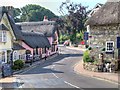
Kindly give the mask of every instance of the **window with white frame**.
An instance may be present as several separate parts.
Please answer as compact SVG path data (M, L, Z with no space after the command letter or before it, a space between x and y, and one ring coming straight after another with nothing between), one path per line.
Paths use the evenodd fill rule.
M106 52L113 52L114 46L114 41L107 41L106 44Z
M6 31L3 31L2 35L3 39L2 37L2 42L6 42L6 38L7 40L6 35Z
M0 42L2 42L2 31L0 31Z
M6 31L0 31L0 42L6 42L7 40L7 38Z

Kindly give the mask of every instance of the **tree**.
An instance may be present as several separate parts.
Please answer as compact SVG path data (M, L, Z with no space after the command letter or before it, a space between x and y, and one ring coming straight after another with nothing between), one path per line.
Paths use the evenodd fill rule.
M71 34L71 40L72 42L76 42L76 34L81 31L85 30L84 24L87 16L86 8L88 7L83 6L80 4L76 4L69 2L65 1L67 2L62 2L62 3L59 8L59 12L60 12L63 17L64 15L64 20L63 18L64 22L64 26L65 26L67 31L68 31L69 34Z
M15 21L16 22L20 22L20 16L21 10L18 8L14 8L13 11L14 15L13 13L13 17Z
M30 4L28 5L27 5L19 9L20 8L14 8L14 16L15 22L19 22L19 21L23 22L28 21L42 21L44 16L47 16L49 18L47 19L58 18L58 16L56 16L53 12L49 10L44 8L44 7L39 6L41 5L36 5Z

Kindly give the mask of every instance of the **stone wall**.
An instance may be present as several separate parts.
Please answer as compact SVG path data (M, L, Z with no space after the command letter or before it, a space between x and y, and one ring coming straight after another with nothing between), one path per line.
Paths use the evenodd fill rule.
M84 63L83 66L84 69L95 72L98 72L98 66L91 63Z
M104 48L105 48L106 44L106 41L114 41L114 45L115 53L114 55L116 60L118 56L117 52L118 54L118 50L116 46L117 43L116 42L118 36L120 36L120 25L112 25L110 26L91 26L90 29L90 36L91 34L92 38L90 38L90 46L92 47L91 56L95 56L96 59L100 58L99 57L99 55L102 51L104 54L104 58L107 60L111 60L113 58L113 54L107 54L101 50Z

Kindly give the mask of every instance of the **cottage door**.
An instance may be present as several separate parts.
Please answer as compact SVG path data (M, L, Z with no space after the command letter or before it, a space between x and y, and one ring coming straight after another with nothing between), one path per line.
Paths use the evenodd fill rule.
M120 70L120 49L118 49L118 67Z

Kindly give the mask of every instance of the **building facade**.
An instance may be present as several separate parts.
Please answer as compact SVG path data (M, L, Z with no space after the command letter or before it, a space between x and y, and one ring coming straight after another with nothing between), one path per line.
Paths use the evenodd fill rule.
M13 19L9 14L5 8L6 7L1 7L2 9L0 10L2 10L0 14L0 58L1 62L7 63L11 61L12 60L16 60L22 58L22 57L25 52L24 53L25 49L20 45L19 46L19 42L21 42L23 40L21 32L17 29L17 27L14 22Z
M90 54L95 57L95 58L99 60L100 58L100 54L103 53L104 55L104 60L109 61L113 61L111 60L115 61L116 59L116 61L120 60L120 49L117 45L120 41L116 40L120 37L120 10L119 8L120 2L119 0L116 2L110 2L109 0L96 12L86 21L85 25L89 25L90 26L90 30L91 36L89 45L92 47L92 52Z

